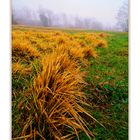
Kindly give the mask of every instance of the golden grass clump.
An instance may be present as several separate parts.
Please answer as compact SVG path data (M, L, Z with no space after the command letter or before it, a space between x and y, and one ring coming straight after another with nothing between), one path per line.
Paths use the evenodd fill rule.
M98 39L100 40L97 40L97 47L108 48L108 46L106 41L102 39Z
M67 47L64 45L60 45L60 46L56 48L54 52L57 52L57 54L67 54L67 55L71 61L73 61L78 65L76 66L84 65L82 66L87 66L87 62L85 58L84 60L84 55L82 51L82 48L80 47L71 47L67 46Z
M66 48L71 48L71 52L76 55L78 52L76 49L76 47L79 51L79 55L83 53L80 53L82 47L86 47L90 46L94 48L97 47L102 47L106 48L107 46L107 42L103 39L105 38L100 37L100 34L101 34L102 37L102 33L91 33L80 32L73 34L66 33L61 31L55 31L49 30L44 32L40 30L38 31L30 30L24 31L14 30L13 33L13 50L14 52L14 49L18 50L18 48L23 48L23 50L27 49L26 45L27 46L29 46L28 50L27 52L31 54L29 56L31 55L31 59L34 54L36 58L37 57L38 57L40 52L41 55L48 54L52 53L57 48L61 47L62 45ZM17 51L18 53L14 53L17 54L18 54L20 52L23 52L24 54L20 54L21 56L25 54L25 53L25 51ZM32 53L29 52L32 52L33 50L34 48L34 52ZM32 48L32 50L30 49L29 48ZM82 58L82 56L79 57Z
M89 58L93 57L96 58L97 56L97 54L96 51L94 50L95 49L89 46L88 47L84 47L82 51L82 52L84 56L84 58L88 59Z
M83 107L88 104L85 101L85 95L81 90L86 83L84 82L83 78L83 74L77 66L75 62L70 60L67 54L63 54L59 55L56 53L54 53L49 56L45 57L42 62L42 72L38 74L34 80L33 85L30 92L27 97L28 105L26 106L30 112L30 114L26 120L22 131L21 136L22 137L30 136L30 138L40 138L45 140L48 137L55 140L70 140L76 136L79 138L79 132L84 132L89 138L92 136L89 130L85 121L82 117L83 114L88 116L95 120ZM44 137L47 133L49 136Z
M12 64L12 76L17 76L15 75L19 74L24 76L31 73L32 71L32 67L28 66L29 67L26 67L19 62L16 62Z
M12 41L12 56L15 57L23 58L29 60L33 60L31 59L37 58L41 55L40 54L37 50L38 49L33 48L30 43L26 42L27 41L21 40L16 39Z
M14 63L12 65L12 73L13 75L19 73L24 69L23 65L22 65L18 62Z
M83 51L83 49L79 47L71 47L69 50L69 56L70 54L71 58L78 59L83 59L84 57L84 55L82 51Z
M24 118L17 118L22 121L20 123L20 127L23 128L17 135L15 131L14 137L19 135L19 137L13 139L41 139L46 140L50 139L55 140L71 140L76 137L79 139L79 133L84 132L90 139L93 135L88 128L88 124L85 120L86 116L90 118L94 121L96 121L84 108L89 105L86 102L86 97L82 90L86 83L84 80L85 73L80 71L82 66L88 66L88 62L89 58L96 58L97 54L95 50L97 46L98 47L107 48L107 43L102 36L95 33L75 32L77 33L72 34L60 31L37 29L39 30L27 29L25 27L24 31L17 29L13 31L12 42L12 58L13 62L12 67L12 75L15 76L13 80L19 76L19 74L23 76L31 73L31 76L26 79L26 77L24 77L24 80L30 80L26 86L31 88L25 90L20 92L25 96L24 100L20 99L21 101L18 105L19 108L22 102L22 114L24 114Z
M99 36L102 38L106 37L106 34L104 32L100 32L102 33L99 33Z
M98 35L100 36L98 37L104 38L112 36L113 35L108 33L102 32L101 31Z

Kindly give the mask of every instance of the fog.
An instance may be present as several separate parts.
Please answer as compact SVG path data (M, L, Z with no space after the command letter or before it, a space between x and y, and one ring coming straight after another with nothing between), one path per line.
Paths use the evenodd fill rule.
M128 1L126 0L68 0L50 0L52 1L46 0L12 0L12 23L15 24L29 25L42 26L55 27L76 28L88 29L101 30L118 30L117 26L116 25L118 22L116 17L118 12L124 1Z

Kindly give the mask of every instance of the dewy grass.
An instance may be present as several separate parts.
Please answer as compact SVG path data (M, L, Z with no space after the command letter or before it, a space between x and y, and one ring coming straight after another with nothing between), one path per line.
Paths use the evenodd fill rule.
M34 82L29 95L29 92L26 100L29 100L27 108L30 112L30 116L26 119L21 136L25 136L31 134L32 137L34 137L39 133L41 136L40 138L45 136L46 133L49 133L52 139L63 140L71 139L76 136L79 137L79 132L83 131L89 138L92 136L85 121L81 115L84 114L90 117L95 121L95 119L81 106L85 105L89 105L85 101L85 96L83 92L81 92L82 87L86 84L83 79L83 75L79 68L77 67L75 62L70 60L67 54L58 55L57 53L54 53L44 59L42 63L42 71L34 80ZM38 133L33 133L37 131Z

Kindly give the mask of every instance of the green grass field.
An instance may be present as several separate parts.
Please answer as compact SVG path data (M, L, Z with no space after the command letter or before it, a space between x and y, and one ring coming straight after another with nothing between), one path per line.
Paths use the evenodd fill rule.
M96 118L103 126L97 123L88 120L90 127L91 132L95 135L95 140L128 140L128 33L114 32L106 32L112 35L104 37L108 43L108 48L102 48L100 47L96 49L98 56L96 59L92 58L89 59L90 64L89 67L84 68L83 66L80 71L86 71L87 73L85 80L88 84L84 87L83 91L87 94L87 102L93 107L88 110L91 112L92 116ZM13 99L12 106L12 123L13 137L17 137L22 130L20 119L24 120L25 119L22 113L22 109L23 103L25 99L23 93L29 88L31 83L32 83L35 76L39 70L39 61L33 61L33 72L24 76L19 73L12 77L12 101ZM87 136L82 133L80 135L80 140L90 140ZM68 30L62 30L65 32L70 34L74 34L80 31ZM96 32L94 31L81 31L84 32ZM22 28L23 31L29 29L25 28ZM26 67L28 63L22 64ZM30 73L30 69L26 72ZM21 102L21 106L20 107L19 102ZM39 30L45 30L44 28Z
M108 49L98 48L97 51L99 55L97 59L91 59L90 62L90 66L87 71L88 71L88 75L86 78L87 83L88 81L88 85L85 89L85 91L88 95L89 101L92 104L93 108L93 116L98 119L98 121L102 123L105 127L103 127L97 124L92 128L95 135L95 139L98 140L127 140L128 138L128 34L126 33L119 33L111 32L112 36L105 38L107 39L109 48ZM89 140L85 135L81 135L81 139L79 140Z
M113 36L107 38L108 43L109 47L108 49L101 49L103 48L98 49L98 53L100 54L98 58L90 60L91 65L90 66L88 70L89 71L88 75L86 79L88 81L89 85L86 89L87 94L89 94L89 99L92 104L94 109L93 114L105 127L105 128L101 127L98 125L96 125L95 132L96 136L96 140L127 140L128 138L128 34L126 33L113 33L112 32Z

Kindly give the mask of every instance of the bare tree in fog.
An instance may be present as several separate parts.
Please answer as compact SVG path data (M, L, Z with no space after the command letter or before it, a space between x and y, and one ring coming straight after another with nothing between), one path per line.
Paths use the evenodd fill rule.
M15 14L15 9L12 9L12 24L17 24Z
M39 9L38 13L39 15L40 20L43 26L53 26L54 22L55 15L51 10L43 9Z
M44 12L42 11L39 12L39 17L41 22L43 26L48 26L48 19Z
M102 24L93 18L84 18L76 17L73 19L75 22L75 23L74 27L88 29L101 30L103 29Z
M35 16L35 13L29 9L28 8L24 8L22 9L12 9L12 24L16 24L31 25L37 25L38 22Z
M91 29L100 30L104 30L104 28L102 24L96 20L92 21Z
M61 15L63 22L62 22L64 26L65 24L65 27L68 27L69 23L68 18L66 14L62 13Z
M74 26L77 28L83 28L83 22L81 18L77 16L75 17L74 17L73 21L74 19Z
M92 19L88 18L85 18L84 21L84 27L88 29L91 29L92 25L93 21L92 23Z
M93 18L85 18L84 20L84 24L83 22L85 28L88 29L100 30L104 29L103 28L102 24L95 19Z
M128 31L128 3L123 3L123 4L120 8L118 12L117 17L116 16L118 23L117 21L117 25L121 30L126 31Z
M20 22L22 19L22 15L17 9L12 9L12 24L20 24L22 22ZM20 13L20 15L18 14Z

